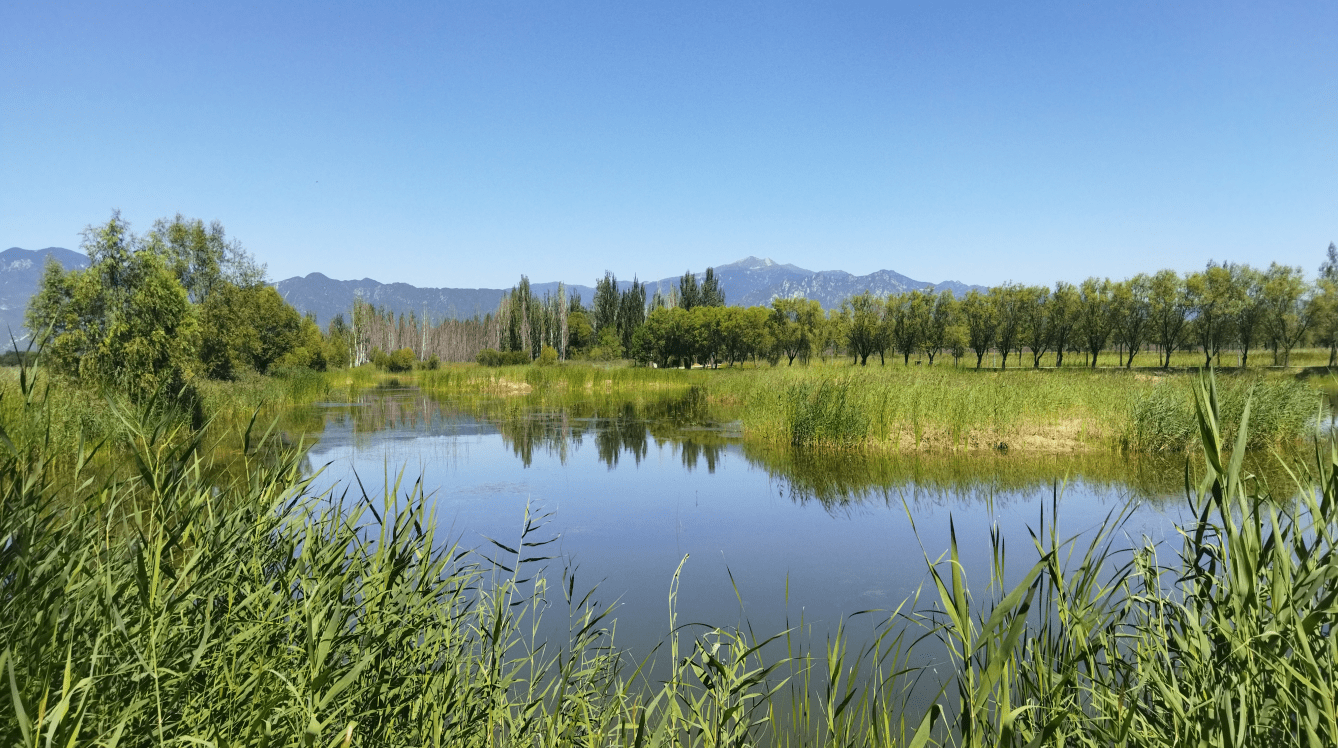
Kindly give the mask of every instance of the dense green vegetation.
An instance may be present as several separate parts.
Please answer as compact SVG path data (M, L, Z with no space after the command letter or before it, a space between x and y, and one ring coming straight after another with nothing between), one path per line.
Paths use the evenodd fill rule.
M811 300L776 300L770 309L729 307L713 273L701 284L688 272L667 298L651 297L639 281L621 291L612 273L599 280L591 307L561 293L536 299L523 279L494 318L437 325L359 305L321 332L263 283L263 270L217 225L175 216L137 237L117 215L84 234L90 268L69 273L50 265L27 313L31 329L43 331L45 366L60 379L51 426L62 445L123 431L106 400L181 405L197 428L210 418L242 416L260 405L322 395L366 377L344 368L364 358L377 368L432 390L481 394L580 397L603 390L630 393L700 385L712 402L740 420L747 440L889 452L1008 450L1045 453L1102 450L1170 452L1187 450L1197 435L1183 377L1139 375L1117 379L1097 374L974 376L963 367L906 366L918 351L931 363L960 327L982 363L989 342L1003 361L1027 348L1033 365L1063 363L1064 340L1087 337L1091 362L1102 351L1084 331L1097 323L1118 331L1133 313L1147 330L1166 321L1168 293L1187 337L1216 319L1206 350L1220 352L1218 338L1240 342L1242 362L1248 361L1249 330L1272 330L1275 354L1285 361L1291 349L1277 331L1318 329L1327 294L1297 286L1299 271L1276 267L1263 274L1242 266L1217 267L1181 279L1173 274L1050 292L1007 286L957 302L951 295L916 292L881 300L865 293L829 315ZM1251 447L1287 442L1305 433L1316 405L1312 389L1282 378L1250 376L1224 379L1229 426L1247 395L1268 403L1269 422L1256 424ZM484 321L496 328L497 348L473 346L480 368L442 367L432 348L450 329L483 342ZM697 363L734 369L705 380L685 379L665 367ZM566 359L616 360L628 354L651 367L553 366ZM861 363L897 351L903 367L843 366L842 350ZM1220 315L1199 304L1217 287ZM996 330L981 339L980 318ZM1137 352L1133 333L1117 338ZM332 370L314 381L301 371Z
M1300 268L1273 264L1263 271L1243 264L1210 264L1201 272L1181 274L1168 270L1118 281L1092 277L1076 285L1060 281L1052 287L1006 284L960 298L929 288L879 298L867 292L848 299L838 309L824 310L817 302L800 298L775 299L769 307L729 307L711 268L700 285L690 271L667 294L648 297L646 285L635 280L621 292L612 273L599 280L590 306L561 289L538 298L525 277L503 300L496 314L471 320L432 322L355 304L353 329L336 320L329 334L345 342L354 363L370 360L371 351L407 348L420 360L471 361L484 349L535 359L550 346L560 359L629 360L642 365L685 367L823 361L846 356L859 365L896 359L931 366L944 359L978 368L1096 367L1101 364L1134 367L1291 365L1297 348L1309 344L1325 352L1306 365L1334 366L1338 361L1338 247L1332 247L1315 283L1307 283Z
M876 453L981 453L1068 454L1078 452L1182 453L1192 448L1199 435L1192 397L1192 373L1148 373L1102 370L985 372L949 367L851 367L833 362L826 365L709 370L655 369L568 363L560 366L505 365L484 367L452 365L395 378L430 392L453 397L497 396L526 398L532 408L555 403L570 405L594 396L612 394L638 403L662 393L698 390L714 410L715 420L737 421L746 442ZM1267 405L1256 417L1249 447L1253 450L1294 443L1312 433L1321 412L1322 394L1310 384L1283 373L1246 371L1222 376L1223 426L1233 437L1246 399ZM373 387L381 374L364 367L345 374L330 373L333 386Z
M325 369L331 358L343 362L339 348L331 349L313 320L301 316L264 282L264 272L235 241L228 241L221 225L178 217L159 220L145 236L135 235L117 213L106 224L86 229L83 245L91 264L84 270L64 271L54 260L46 267L39 290L28 306L26 323L44 352L44 364L68 383L101 392L114 392L138 402L167 397L197 400L197 388L202 379L230 380L283 368Z
M138 238L116 217L85 236L92 265L82 272L49 267L28 319L47 336L41 359L18 354L0 392L0 672L8 684L0 735L8 744L533 745L721 745L1332 744L1338 735L1333 688L1334 533L1338 531L1338 448L1324 447L1313 466L1245 472L1246 453L1305 434L1318 406L1316 391L1289 376L1242 373L1194 382L1186 374L1109 371L977 372L967 367L909 366L911 308L952 329L984 307L1003 309L1009 288L956 301L945 295L854 299L832 316L807 301L779 301L769 309L726 308L714 278L658 301L604 278L591 308L514 292L485 365L438 365L425 343L430 329L363 307L322 333L262 284L263 272L217 227L176 217ZM264 405L356 396L361 389L411 383L431 392L484 397L472 407L518 411L495 418L519 453L553 438L527 408L535 401L665 423L736 417L752 460L791 477L799 497L838 503L864 490L921 481L867 453L939 450L950 453L1181 452L1202 441L1202 471L1183 550L1166 564L1167 547L1124 549L1116 517L1082 547L1056 533L1053 515L1034 537L1038 560L1014 587L999 537L991 579L972 596L950 536L946 558L925 558L930 588L885 617L868 643L836 637L814 650L796 628L765 639L747 628L681 627L671 616L661 650L633 655L618 651L611 617L549 553L540 518L519 518L520 532L482 552L443 544L423 486L404 487L392 476L384 499L333 491L314 496L301 449L247 415ZM560 363L562 358L616 359L630 352L643 363L728 365L719 371ZM640 426L599 438L608 459L655 432ZM569 618L566 640L540 641L543 611ZM948 672L915 665L925 645L952 656ZM839 353L861 361L898 350L902 367L849 366ZM705 438L680 440L684 460L714 459ZM1323 291L1307 299L1305 329L1318 329ZM662 658L666 680L649 682L642 667ZM925 688L939 689L928 711L909 706ZM1219 323L1246 351L1238 316ZM395 331L385 346L371 345L370 330ZM1000 355L1022 350L995 337ZM1202 309L1186 325L1207 325Z
M1118 518L1081 547L1059 535L1051 517L1036 535L1037 560L1016 587L1002 584L1009 561L998 537L991 583L968 585L950 536L945 559L925 558L931 587L889 616L873 641L856 645L839 632L824 648L809 650L798 628L765 640L745 628L679 627L671 616L663 651L633 657L617 651L611 618L549 556L540 518L521 518L517 539L497 541L493 550L465 552L440 542L422 487L392 482L386 499L308 493L300 452L267 438L255 424L239 435L241 464L219 471L201 440L168 414L123 410L134 473L92 478L86 446L69 462L57 458L44 426L52 413L28 371L5 401L0 481L0 673L9 684L0 729L7 744L155 744L200 740L213 744L326 745L843 745L1206 744L1330 745L1338 736L1335 687L1333 540L1338 529L1338 449L1323 447L1311 472L1297 471L1295 486L1268 486L1243 474L1242 462L1255 416L1242 404L1234 447L1225 450L1222 398L1210 378L1198 387L1196 414L1207 472L1191 496L1195 510L1180 553L1163 547L1120 553ZM543 610L571 621L566 640L542 642L534 637ZM930 673L913 654L929 641L950 653L950 670ZM666 681L647 683L636 667L645 655L671 663ZM907 711L916 680L940 694L927 712Z

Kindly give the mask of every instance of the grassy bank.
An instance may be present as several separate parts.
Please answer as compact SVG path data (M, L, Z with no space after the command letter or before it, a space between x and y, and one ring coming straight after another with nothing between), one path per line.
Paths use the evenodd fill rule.
M11 440L25 450L39 443L49 445L52 455L75 455L81 442L119 444L132 437L132 428L123 415L140 408L116 392L98 392L49 375L41 366L0 368L0 412ZM288 407L320 399L331 393L331 384L325 374L301 369L279 371L272 376L250 375L228 382L201 380L196 384L194 397L198 402L198 417L213 424L220 433L245 423L260 409L270 417ZM191 404L175 410L184 425L192 421ZM166 407L166 396L156 404Z
M393 374L367 367L327 372L293 370L223 382L203 381L196 384L198 408L192 420L208 422L218 434L233 429L259 411L263 418L303 419L294 406L321 401L353 402L369 391L415 387L437 397L495 402L487 408L531 409L589 403L606 412L628 402L641 411L698 392L717 419L737 420L746 440L755 445L851 450L880 454L938 453L1059 455L1097 452L1179 454L1190 450L1198 436L1190 389L1195 375L1182 372L1065 369L982 371L950 367L853 367L842 361L823 365L686 371L583 364L540 366L484 367L470 364ZM75 454L80 441L120 443L130 435L117 412L130 409L129 402L45 378L29 394L21 395L21 378L40 371L14 367L0 374L0 407L14 424L10 437L21 444L47 438L59 454ZM1261 404L1249 442L1252 449L1297 443L1312 431L1326 377L1300 381L1288 372L1249 371L1221 374L1222 424L1230 439L1248 397ZM40 422L18 417L21 400L44 414ZM312 424L284 423L284 431L308 431Z
M845 367L783 368L756 371L720 372L707 385L713 399L739 414L746 438L777 444L826 448L856 448L881 452L1014 452L1057 454L1091 451L1182 452L1191 447L1198 433L1190 391L1194 375L1096 370L981 372L943 367L895 367ZM1233 435L1248 396L1266 404L1252 432L1250 446L1258 448L1296 440L1308 434L1320 407L1319 391L1288 376L1245 373L1222 376L1223 425Z
M609 397L636 400L702 389L720 418L739 420L746 440L765 444L860 450L881 453L1003 453L1062 454L1105 452L1180 454L1191 450L1198 435L1190 388L1197 375L1191 371L1096 369L1019 369L982 371L948 366L851 366L844 360L815 365L697 370L602 367L585 364L502 367L449 365L439 370L392 375L365 368L327 375L333 391L340 395L382 386L411 385L447 397L491 397L545 404ZM1251 449L1296 443L1311 434L1321 403L1320 378L1302 382L1293 372L1252 369L1221 372L1222 419L1228 438L1235 432L1245 400L1252 397L1263 406L1251 434Z

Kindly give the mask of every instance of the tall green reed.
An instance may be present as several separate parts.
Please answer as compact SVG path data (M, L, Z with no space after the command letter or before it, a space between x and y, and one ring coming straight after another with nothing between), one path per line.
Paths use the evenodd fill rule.
M671 580L669 638L634 667L613 641L611 612L577 589L574 570L556 571L542 517L526 514L515 539L492 540L486 552L442 542L425 487L390 475L379 499L360 489L315 493L299 447L286 446L251 422L241 434L243 468L223 482L208 463L205 435L171 414L117 410L126 425L124 443L80 447L68 466L52 458L50 441L0 439L0 675L8 693L0 714L0 741L16 745L219 745L710 746L1333 745L1338 738L1335 680L1338 603L1338 446L1316 448L1314 470L1293 468L1291 484L1276 491L1242 467L1255 407L1247 401L1229 451L1217 381L1208 373L1194 389L1206 474L1196 483L1185 470L1189 507L1180 550L1164 563L1165 548L1122 540L1124 509L1086 535L1062 537L1058 530L1059 495L1031 538L1037 558L1013 584L1005 539L994 530L988 584L972 589L952 525L943 558L925 554L929 593L882 614L871 641L859 644L842 624L821 649L807 648L803 623L772 637L748 629L679 624L674 608L679 574ZM92 475L86 466L99 449L130 461L131 475ZM558 594L565 605L567 636L549 641L539 620ZM40 423L38 386L25 377L11 406ZM925 646L948 655L951 673L941 681L911 656ZM910 693L937 687L931 707L916 711ZM651 681L656 656L668 656L668 676Z
M1338 446L1317 451L1315 480L1298 469L1291 484L1276 493L1244 470L1252 408L1247 400L1229 453L1221 424L1222 409L1215 377L1205 373L1194 390L1206 470L1196 485L1185 470L1189 521L1181 527L1182 546L1168 565L1159 561L1165 549L1143 542L1122 551L1115 541L1126 515L1116 512L1086 541L1059 538L1053 522L1031 536L1040 558L1009 590L1004 587L1004 539L992 537L995 561L984 607L972 600L953 537L947 559L931 569L940 604L921 616L953 657L957 692L951 743L969 746L1018 745L1230 746L1261 745L1322 746L1338 743L1335 685L1338 570L1333 547L1338 524Z

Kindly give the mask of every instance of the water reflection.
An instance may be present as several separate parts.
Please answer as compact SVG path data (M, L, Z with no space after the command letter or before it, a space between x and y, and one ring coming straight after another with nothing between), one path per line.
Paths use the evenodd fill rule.
M1066 527L1082 532L1134 499L1177 497L1179 469L1166 470L1108 455L1039 458L996 454L879 456L794 450L747 442L727 414L713 413L701 391L656 397L544 400L535 398L439 399L415 390L367 393L354 402L322 405L291 416L316 443L312 462L329 466L317 489L403 471L409 481L421 475L439 518L442 540L487 549L484 537L509 538L527 511L551 512L554 549L599 588L601 601L618 600L619 639L634 652L651 652L665 634L666 591L676 569L688 556L677 598L682 619L725 625L745 620L759 632L783 631L802 616L819 638L843 614L894 607L925 584L925 558L936 558L947 545L950 516L971 579L989 578L991 532L1024 539L1041 503L1048 507L1052 482L1067 477L1078 484L1065 495ZM1167 516L1149 506L1128 529L1133 536L1172 537Z
M653 451L669 450L688 471L703 469L713 475L728 453L738 453L751 466L768 474L783 496L798 504L818 503L829 511L843 511L862 503L944 504L953 501L1000 501L1004 496L1030 493L1077 481L1097 490L1157 504L1179 500L1184 494L1184 457L1138 457L1106 453L1071 455L981 454L870 454L802 449L745 441L736 423L723 420L711 412L703 392L695 388L683 394L622 400L594 398L567 402L536 402L523 399L442 400L412 388L362 394L356 402L320 404L289 414L287 426L305 433L307 439L349 438L354 449L368 446L372 440L414 439L425 433L446 436L497 434L524 469L532 466L539 455L565 466L592 443L594 458L611 472L625 462L638 467Z

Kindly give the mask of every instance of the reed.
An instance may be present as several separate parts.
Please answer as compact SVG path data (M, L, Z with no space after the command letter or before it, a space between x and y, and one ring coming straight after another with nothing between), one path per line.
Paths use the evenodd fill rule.
M1229 451L1220 427L1221 402L1214 378L1208 374L1196 386L1195 399L1206 471L1188 492L1191 521L1181 531L1183 546L1163 565L1164 548L1141 544L1125 552L1114 542L1122 517L1111 517L1086 544L1059 535L1053 522L1032 535L1039 559L1011 589L999 584L1006 562L1003 538L993 538L995 561L988 598L972 599L952 536L946 560L930 563L939 604L923 618L952 654L956 666L955 735L960 745L1333 745L1338 739L1333 628L1338 618L1334 542L1338 535L1338 447L1316 450L1315 473L1293 472L1291 483L1274 492L1244 471L1251 406L1245 403L1240 429Z
M1042 371L980 372L942 367L896 367L843 367L783 368L753 372L720 372L706 383L713 400L739 415L746 438L770 443L852 448L876 452L949 452L996 451L1058 454L1089 451L1189 452L1198 436L1192 401L1193 374L1151 375L1118 371ZM1255 398L1266 414L1251 434L1252 449L1297 441L1306 434L1318 414L1320 395L1314 388L1288 377L1244 373L1225 376L1223 423L1233 435L1246 399Z
M820 647L809 647L803 620L775 636L676 620L677 572L671 581L669 633L661 649L634 659L615 648L612 617L553 555L542 517L525 515L516 534L472 551L442 540L424 486L388 475L378 498L361 488L312 494L300 447L284 446L254 418L239 432L241 467L226 481L210 466L205 431L188 431L176 414L113 409L126 434L121 444L80 445L69 465L54 459L50 440L31 433L15 442L10 425L42 421L40 386L26 378L0 402L6 437L0 440L0 675L7 687L0 713L0 741L12 745L78 745L695 746L1332 745L1338 742L1338 628L1338 446L1317 448L1312 469L1293 468L1289 485L1272 487L1243 469L1256 407L1246 398L1233 442L1224 440L1222 394L1210 373L1195 385L1196 412L1205 468L1187 490L1190 512L1179 551L1122 541L1119 512L1091 534L1066 538L1057 531L1058 501L1032 535L1035 557L1015 584L1004 539L994 532L988 584L971 586L950 530L945 554L926 551L927 592L880 616L873 639L861 645L841 627ZM86 468L101 450L115 450L133 465L133 475L93 475ZM951 658L946 678L927 671L914 654L930 640ZM540 620L545 610L567 617L567 636L545 641ZM652 683L647 677L656 656L667 658L667 676ZM936 694L927 710L910 707L917 688Z

